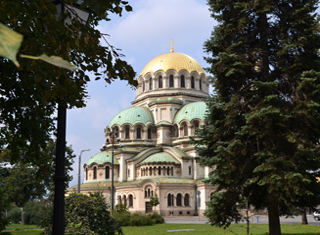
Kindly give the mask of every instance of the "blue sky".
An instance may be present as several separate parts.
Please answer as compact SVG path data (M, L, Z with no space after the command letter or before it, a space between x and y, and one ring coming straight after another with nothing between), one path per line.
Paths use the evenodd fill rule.
M133 12L124 13L122 17L113 16L111 21L101 23L98 28L102 33L110 35L107 39L109 43L117 48L121 48L127 62L132 65L138 77L144 66L152 59L160 54L170 52L170 46L171 38L174 42L174 51L183 53L192 57L196 60L204 67L208 66L204 60L203 44L210 36L214 26L216 23L211 17L205 0L129 0L129 4L133 7ZM87 106L85 108L68 110L67 117L67 139L68 145L72 145L73 150L77 157L73 166L74 170L72 174L74 178L69 184L69 186L77 185L78 176L78 158L81 150L86 149L91 151L82 153L81 167L81 184L83 181L83 164L87 162L91 157L99 152L105 141L104 134L104 129L115 115L122 110L131 106L131 102L136 98L136 91L127 86L126 82L120 81L116 81L108 86L104 80L98 81L94 81L94 76L91 76L92 80L88 85L87 90L90 98L86 101Z

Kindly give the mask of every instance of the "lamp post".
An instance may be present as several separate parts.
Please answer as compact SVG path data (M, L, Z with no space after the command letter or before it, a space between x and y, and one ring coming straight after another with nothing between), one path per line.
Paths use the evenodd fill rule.
M114 149L116 149L116 147L114 145L115 138L118 136L118 131L115 130L115 128L112 128L112 130L109 134L110 140L108 137L107 142L109 145L111 141L112 147L112 164L111 187L111 206L112 212L114 209ZM117 141L120 141L120 139L117 139Z
M81 150L79 157L79 161L78 174L78 193L80 193L80 182L81 174L80 170L81 166L81 156L84 151L90 151L90 149L86 149L88 150Z
M54 180L55 182L54 207L53 218L53 224L52 233L55 234L64 235L65 223L64 209L65 205L64 195L65 193L64 185L66 180L65 171L65 154L66 132L66 121L67 105L65 100L59 99L58 103L57 122L57 133L56 156L56 163ZM66 8L72 10L71 13L76 17L73 13L77 14L77 18L86 24L88 23L90 15L90 11L80 8L80 3L82 3L82 0L80 0L73 6L77 5L76 9L60 0L50 0L57 8L58 14L65 13ZM64 85L63 80L59 80L60 85Z

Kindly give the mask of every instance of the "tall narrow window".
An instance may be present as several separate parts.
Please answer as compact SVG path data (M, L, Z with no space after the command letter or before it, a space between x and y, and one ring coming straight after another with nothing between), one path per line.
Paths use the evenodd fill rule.
M177 194L176 202L177 200L176 205L178 206L182 206L182 196L179 192L179 194Z
M127 203L127 199L125 195L123 197L123 202L125 203L123 203L126 207Z
M192 75L191 80L191 88L194 89L195 87L194 77Z
M108 166L106 166L105 171L105 178L108 179L110 178L110 167Z
M191 175L191 166L189 166L189 175Z
M145 190L145 197L146 199L148 195L147 194L147 190Z
M151 128L149 128L148 131L148 139L151 139Z
M163 85L162 76L159 76L159 80L158 83L159 81L158 88L163 88Z
M168 206L174 206L173 199L174 198L173 194L169 193L171 194L168 194Z
M173 167L171 167L171 174L173 177Z
M195 122L195 129L198 129L199 127L199 123L197 122Z
M86 168L86 180L88 180L88 168Z
M188 127L186 123L184 126L184 136L188 136Z
M141 129L139 126L137 129L137 139L141 139Z
M161 176L161 167L158 167L158 175Z
M170 175L170 169L171 168L167 167L167 175Z
M97 179L97 169L98 168L94 167L93 179Z
M173 75L170 75L169 78L169 87L174 87L174 80Z
M130 134L129 136L130 133L130 131L129 127L126 127L125 130L125 139L129 139L130 138Z
M189 194L185 194L184 201L184 206L189 206L190 205L189 202Z
M184 89L185 85L185 79L184 75L181 75L180 81L181 87L183 87Z
M131 195L129 195L129 207L133 207L133 196Z
M149 174L151 177L152 173L152 167L150 167L149 170Z
M149 81L149 90L152 90L153 89L152 82L152 78L150 78Z
M163 175L165 175L166 168L164 166L163 169Z
M143 81L143 91L145 91L145 81Z
M150 197L150 187L148 190L148 197Z
M202 90L202 83L200 78L199 83L199 89Z

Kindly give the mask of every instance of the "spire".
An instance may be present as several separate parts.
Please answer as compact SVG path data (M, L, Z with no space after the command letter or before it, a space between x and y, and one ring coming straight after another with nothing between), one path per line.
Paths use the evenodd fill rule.
M171 40L171 44L170 42L171 48L170 52L173 53L174 52L173 45L174 43L172 39Z

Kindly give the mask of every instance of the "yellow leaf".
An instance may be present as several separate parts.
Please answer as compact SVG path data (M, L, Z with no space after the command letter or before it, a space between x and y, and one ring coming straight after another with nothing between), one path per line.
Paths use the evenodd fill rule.
M0 56L2 56L9 59L18 67L20 66L16 58L16 55L23 39L23 35L20 34L12 30L6 26L4 24L0 23Z

